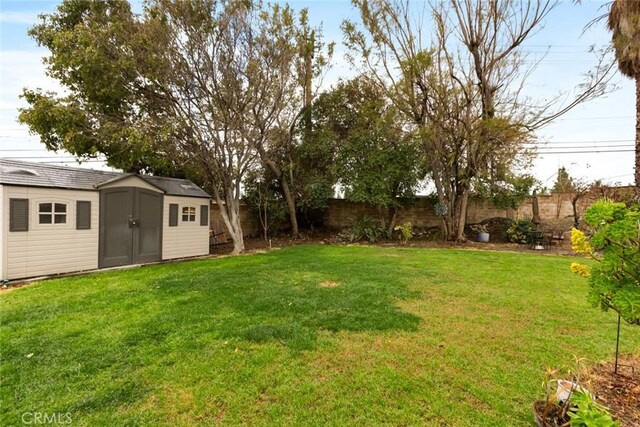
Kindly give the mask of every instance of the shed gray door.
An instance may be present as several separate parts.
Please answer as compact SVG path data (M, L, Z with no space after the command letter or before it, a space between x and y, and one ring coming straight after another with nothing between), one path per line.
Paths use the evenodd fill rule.
M157 261L161 260L162 216L162 195L158 193L139 188L124 187L100 190L100 240L99 263L100 268Z

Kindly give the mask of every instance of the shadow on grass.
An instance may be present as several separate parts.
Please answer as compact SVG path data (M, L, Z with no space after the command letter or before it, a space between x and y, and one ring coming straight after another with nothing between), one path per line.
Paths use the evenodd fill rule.
M398 279L401 275L393 259L377 257L370 250L354 256L351 250L347 258L343 257L340 248L305 247L294 251L284 250L256 256L231 258L209 262L178 265L173 272L152 278L145 284L156 296L161 305L153 310L154 314L124 337L128 345L148 345L173 338L169 335L183 333L188 339L185 345L198 346L198 340L216 338L239 338L258 343L278 342L294 350L310 350L317 344L318 331L357 331L416 330L421 318L402 311L396 306L397 300L415 297ZM331 281L333 287L322 287L322 282Z

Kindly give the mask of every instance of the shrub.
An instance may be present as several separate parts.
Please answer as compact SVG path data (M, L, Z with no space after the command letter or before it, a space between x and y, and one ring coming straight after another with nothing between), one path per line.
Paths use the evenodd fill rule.
M406 244L413 236L413 227L411 222L406 222L406 223L399 225L397 225L394 229L395 231L399 231L400 240L403 245L407 245Z
M640 212L637 206L629 208L623 203L616 203L608 199L602 199L597 201L586 210L584 218L590 229L589 235L574 228L571 235L572 247L575 251L596 261L592 267L572 262L570 269L575 273L588 279L590 287L589 298L593 304L599 306L605 311L611 308L620 314L628 323L640 325Z
M518 219L514 220L507 230L507 235L510 241L516 243L528 243L529 233L536 230L536 226L531 220L527 219Z
M482 224L475 224L470 226L470 228L473 232L478 233L489 233L488 226L488 224L484 224L480 223Z
M387 237L387 231L385 228L381 227L379 221L372 218L366 215L363 215L355 220L352 224L347 234L347 240L352 243L358 241L365 240L370 243L375 243L381 239Z

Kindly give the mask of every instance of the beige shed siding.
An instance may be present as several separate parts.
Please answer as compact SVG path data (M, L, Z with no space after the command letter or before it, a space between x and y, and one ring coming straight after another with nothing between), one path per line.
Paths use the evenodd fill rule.
M200 226L200 205L209 205L209 199L188 197L170 196L164 195L163 218L163 224L162 259L169 259L205 255L209 254L209 226ZM182 208L186 206L191 206L195 207L196 217L194 222L182 222ZM169 227L169 204L178 204L178 225L173 227Z
M2 229L5 237L3 251L6 247L4 278L11 279L94 269L98 267L99 192L29 187L5 186L2 192L2 200L3 206ZM8 206L10 198L29 198L29 230L25 232L9 232ZM65 224L38 224L38 203L67 203L67 216ZM91 230L76 230L76 203L79 200L91 201Z
M6 209L8 212L8 205L4 202L3 195L3 185L0 185L0 279L4 279L7 278L6 269L6 256L7 252L6 245L6 240L5 235L8 231L8 226L6 229L4 226L4 217L9 213L4 214Z

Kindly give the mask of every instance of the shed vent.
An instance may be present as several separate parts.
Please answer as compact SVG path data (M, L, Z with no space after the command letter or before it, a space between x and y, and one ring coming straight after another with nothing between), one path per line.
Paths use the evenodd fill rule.
M31 169L22 168L6 166L0 166L0 173L4 174L17 175L38 176L39 174L35 171Z

